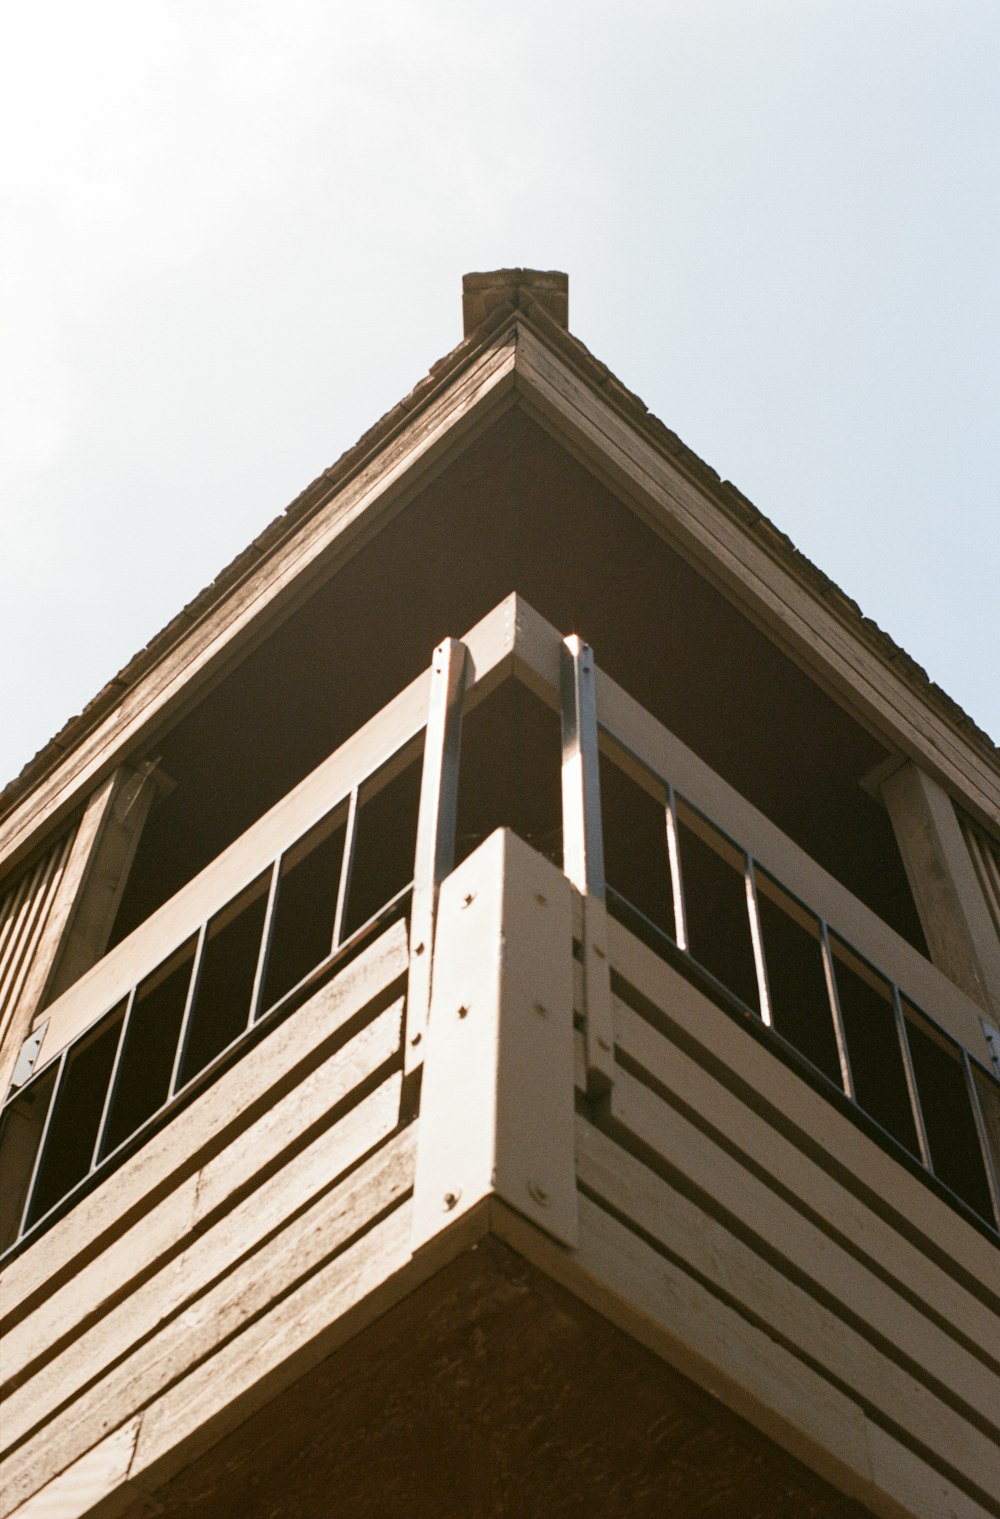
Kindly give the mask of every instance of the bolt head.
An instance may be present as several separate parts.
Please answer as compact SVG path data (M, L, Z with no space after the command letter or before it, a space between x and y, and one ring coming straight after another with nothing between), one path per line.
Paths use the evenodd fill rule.
M458 1188L452 1191L447 1191L443 1194L442 1203L443 1211L448 1212L454 1209L461 1197L461 1189Z

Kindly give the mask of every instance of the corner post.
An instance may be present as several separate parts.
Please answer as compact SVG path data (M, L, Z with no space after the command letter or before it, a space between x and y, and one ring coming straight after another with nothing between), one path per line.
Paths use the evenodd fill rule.
M578 1240L575 1135L572 889L561 871L508 829L499 829L486 840L445 880L440 892L431 1008L421 1089L413 1211L413 1249L419 1249L493 1198L503 1202L562 1245L574 1248Z

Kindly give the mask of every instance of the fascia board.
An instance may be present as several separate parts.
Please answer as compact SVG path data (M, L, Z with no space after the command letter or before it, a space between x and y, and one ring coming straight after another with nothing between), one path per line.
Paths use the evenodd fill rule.
M763 541L686 475L682 467L654 445L610 399L578 373L522 320L518 325L515 383L519 400L552 435L598 475L844 707L851 711L880 741L928 770L981 821L995 828L1000 822L1000 772L872 649L852 626L779 560Z

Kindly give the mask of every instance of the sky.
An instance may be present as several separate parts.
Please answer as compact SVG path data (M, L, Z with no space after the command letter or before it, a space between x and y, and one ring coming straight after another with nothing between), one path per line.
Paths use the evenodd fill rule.
M6 780L271 519L461 338L460 275L514 264L569 272L571 330L707 462L736 484L994 736L1000 740L1000 11L997 0L519 0L500 6L475 0L87 0L7 1L0 54L0 598L4 699L0 720L0 781Z

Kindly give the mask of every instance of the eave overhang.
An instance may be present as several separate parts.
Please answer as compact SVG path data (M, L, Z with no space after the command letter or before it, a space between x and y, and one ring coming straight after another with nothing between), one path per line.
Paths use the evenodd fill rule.
M909 657L730 483L719 478L544 309L530 304L515 311L501 311L436 364L416 388L303 492L48 743L0 796L0 870L20 862L122 760L151 744L347 557L356 551L504 410L519 404L624 499L803 668L895 752L922 765L985 826L1000 827L1000 750Z

